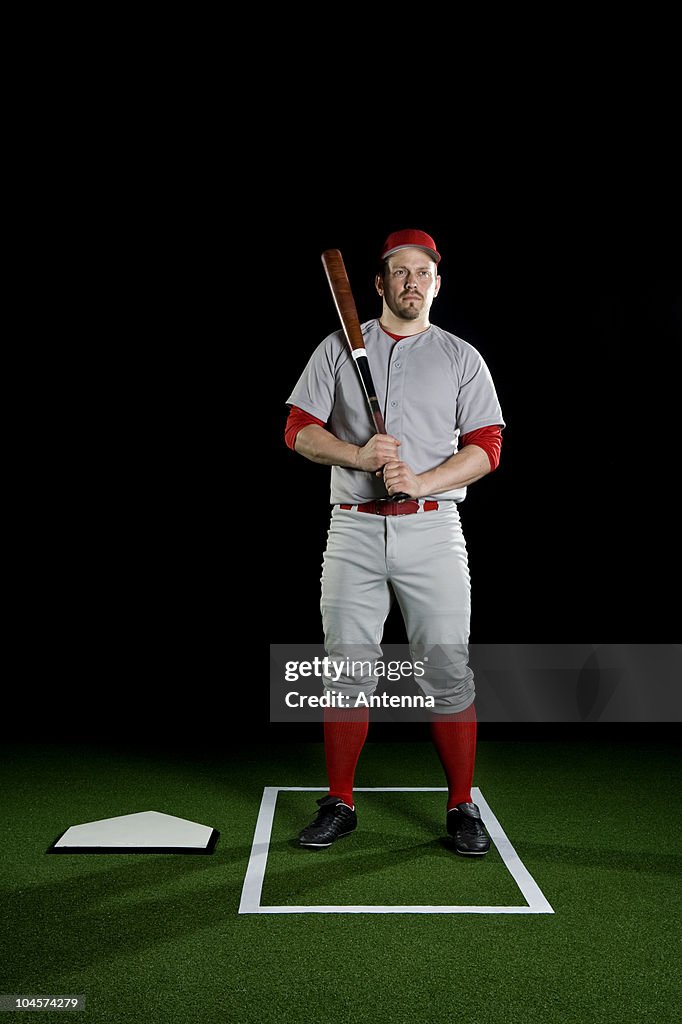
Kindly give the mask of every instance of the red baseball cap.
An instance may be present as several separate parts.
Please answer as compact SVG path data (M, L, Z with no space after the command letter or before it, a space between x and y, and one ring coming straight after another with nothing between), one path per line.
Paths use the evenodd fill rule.
M391 233L383 245L381 259L383 260L402 248L415 247L424 250L437 264L441 259L441 255L437 250L435 241L431 236L422 231L414 229L406 229Z

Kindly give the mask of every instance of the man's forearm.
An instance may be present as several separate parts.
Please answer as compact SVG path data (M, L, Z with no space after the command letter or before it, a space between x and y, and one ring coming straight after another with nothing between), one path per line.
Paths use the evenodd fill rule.
M357 462L359 451L358 446L341 440L324 428L314 424L309 424L301 429L296 436L294 444L295 451L311 461L325 465L334 465L346 468L357 468Z
M481 479L491 471L490 461L486 452L481 448L475 445L468 445L432 470L416 475L419 483L419 497L431 494L437 494L453 489L467 486Z
M470 485L490 472L490 463L487 453L477 445L469 445L435 468L416 476L419 492L416 497L441 493L452 489ZM346 468L366 470L381 466L385 460L380 459L371 467L360 463L360 453L366 451L369 445L364 449L339 439L329 431L315 424L309 424L301 429L296 436L294 444L295 451L311 461L324 465L334 465ZM415 488L411 488L409 493L414 493Z

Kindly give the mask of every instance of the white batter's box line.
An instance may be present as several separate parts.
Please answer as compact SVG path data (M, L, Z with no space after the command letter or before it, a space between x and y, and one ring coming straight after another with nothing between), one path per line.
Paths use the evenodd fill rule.
M521 860L479 788L472 787L472 800L479 806L486 828L508 871L516 883L527 904L519 906L429 905L282 905L264 906L260 903L266 869L278 792L328 792L327 787L299 786L264 787L242 891L238 914L292 914L315 913L326 914L339 913L362 914L555 914L553 909L530 873ZM445 787L356 787L355 792L378 793L415 793L448 792Z

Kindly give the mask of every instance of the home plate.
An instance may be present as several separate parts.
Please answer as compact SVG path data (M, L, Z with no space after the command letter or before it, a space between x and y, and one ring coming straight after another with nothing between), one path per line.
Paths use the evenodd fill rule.
M144 811L71 826L48 848L47 853L170 853L203 854L212 853L220 833L214 828L157 811Z

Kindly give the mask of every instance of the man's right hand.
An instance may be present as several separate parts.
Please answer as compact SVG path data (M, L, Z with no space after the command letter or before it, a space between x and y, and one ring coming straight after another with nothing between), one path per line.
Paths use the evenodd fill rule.
M364 447L358 448L356 468L368 472L373 472L380 469L389 461L398 459L398 448L401 442L392 436L385 434L374 434Z

